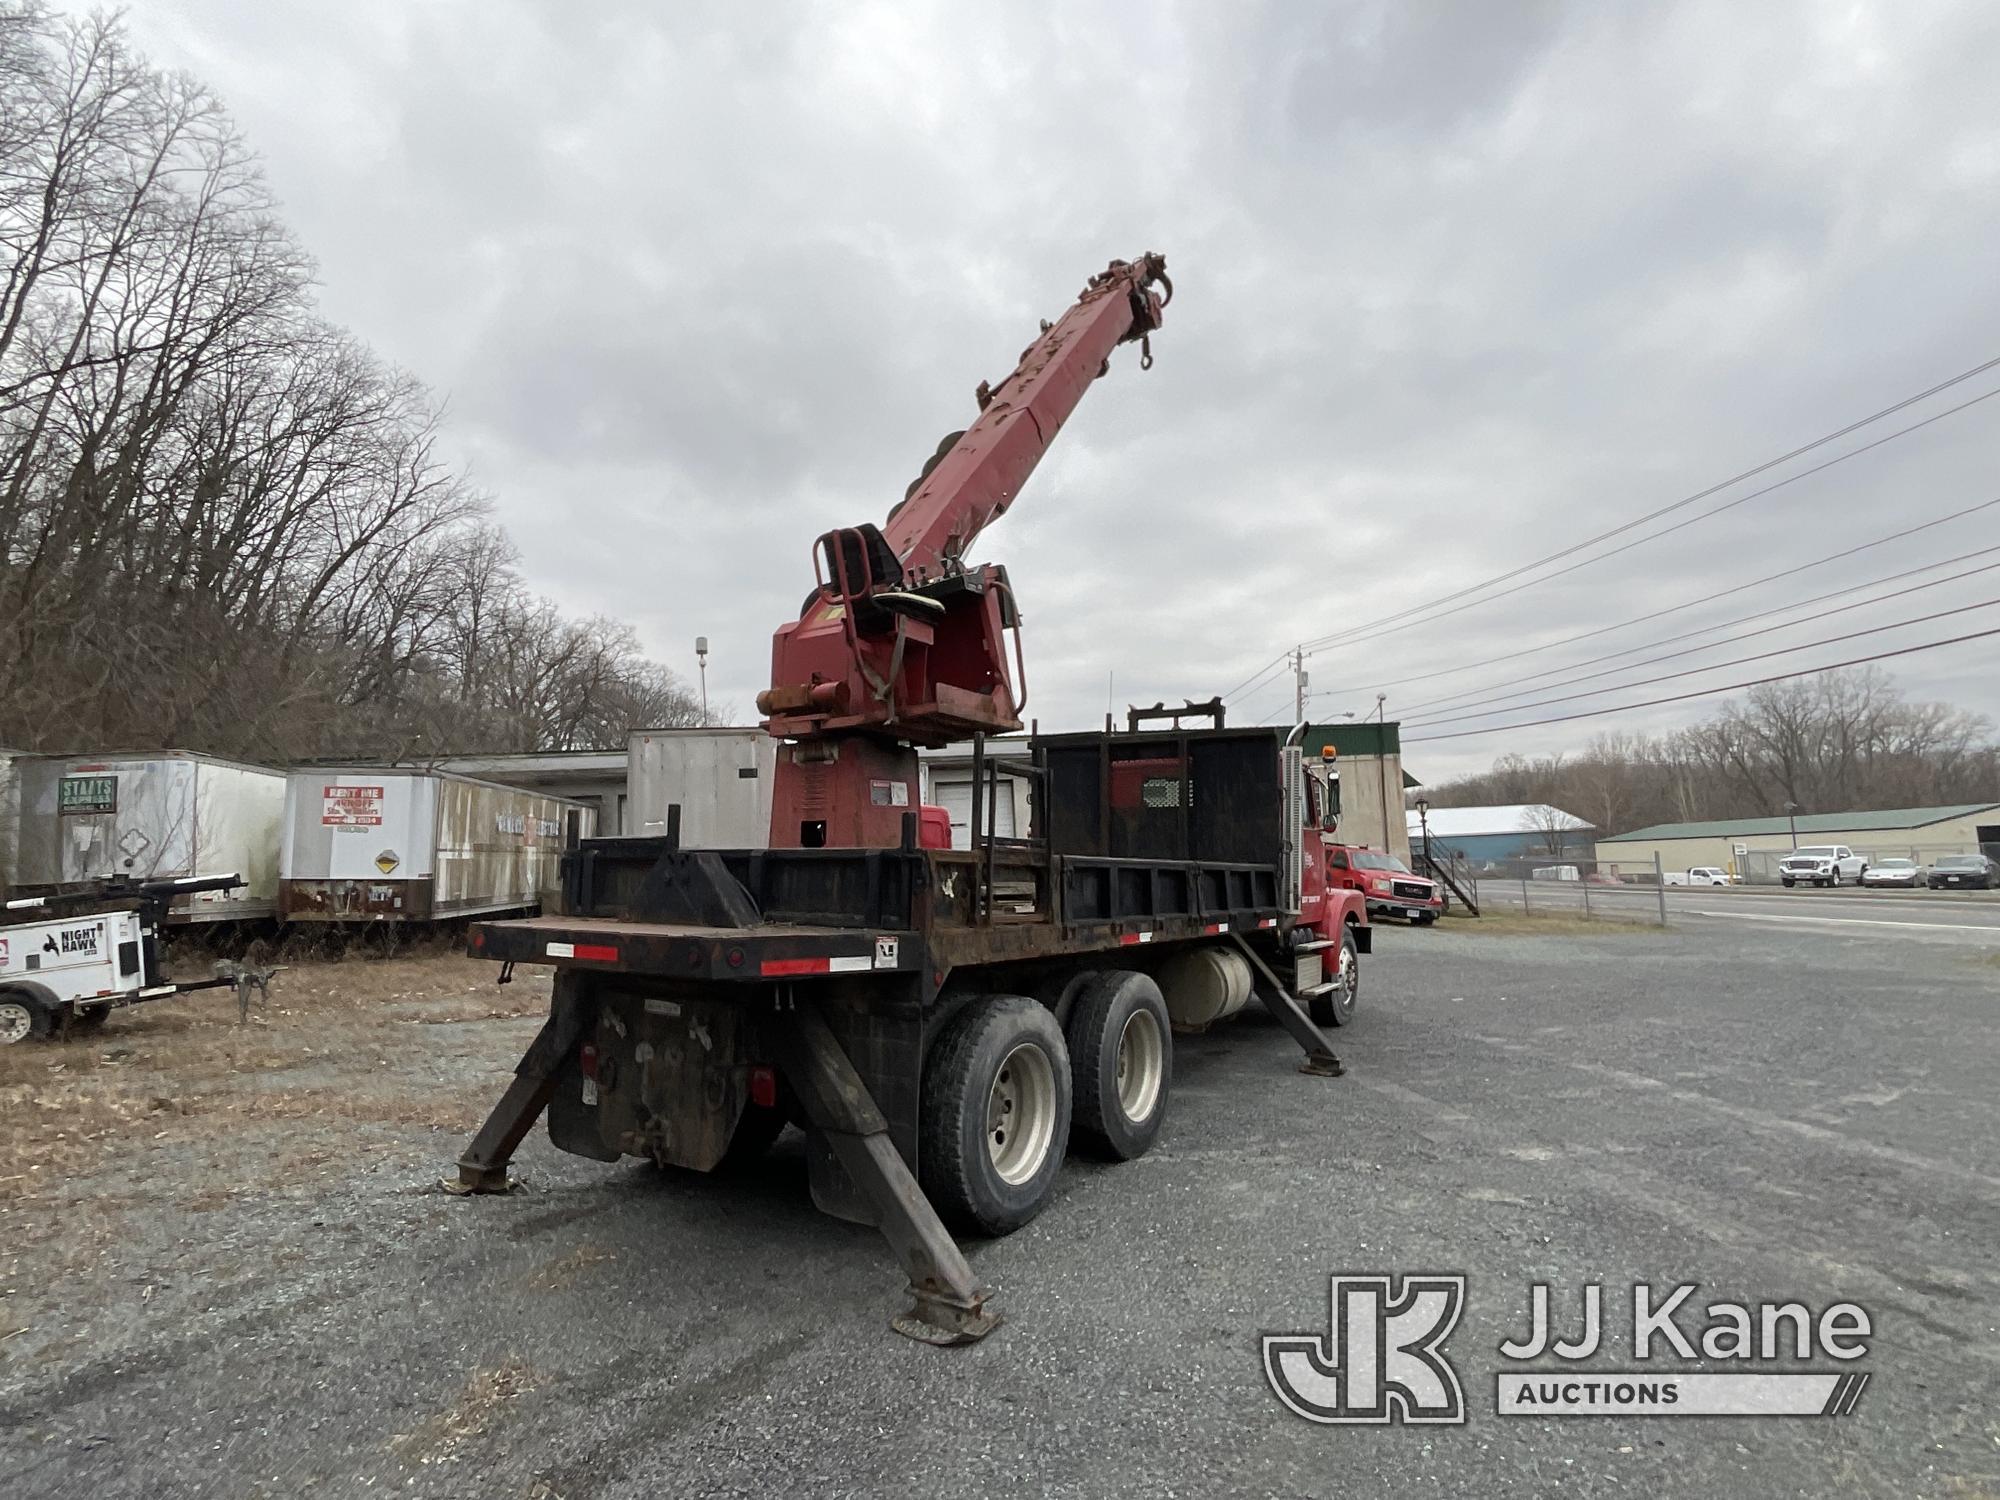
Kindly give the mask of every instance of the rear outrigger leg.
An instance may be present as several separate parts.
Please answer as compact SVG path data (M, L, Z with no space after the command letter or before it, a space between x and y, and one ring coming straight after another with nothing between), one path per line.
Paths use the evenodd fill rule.
M773 1039L783 1069L815 1132L822 1138L872 1207L877 1225L907 1271L912 1304L908 1311L890 1320L892 1327L909 1338L942 1346L977 1342L999 1325L1001 1315L989 1309L990 1290L978 1285L966 1260L915 1179L889 1135L885 1118L824 1019L807 1006L785 1016Z
M516 1076L458 1161L458 1178L441 1178L440 1187L455 1195L508 1193L517 1186L506 1171L513 1154L551 1101L561 1065L576 1045L583 1031L585 1006L562 995L560 986L551 1014L516 1067Z
M1298 1071L1317 1076L1336 1077L1345 1073L1344 1066L1333 1052L1327 1038L1275 973L1240 934L1232 933L1231 937L1264 981L1256 990L1259 999L1307 1054L1307 1060Z

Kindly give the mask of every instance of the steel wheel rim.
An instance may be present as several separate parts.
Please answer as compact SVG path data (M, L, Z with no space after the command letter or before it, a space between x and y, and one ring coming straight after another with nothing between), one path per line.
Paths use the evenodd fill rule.
M18 1002L0 1001L0 1045L16 1043L26 1038L32 1029L32 1018L26 1007Z
M1340 1003L1343 1009L1352 1005L1355 996L1357 961L1354 949L1342 942L1337 971L1337 984Z
M1142 1008L1134 1011L1121 1029L1116 1064L1116 1084L1121 1112L1132 1124L1142 1124L1153 1114L1159 1100L1164 1076L1164 1043L1159 1023L1151 1010Z
M1056 1092L1053 1064L1039 1045L1024 1041L1008 1053L997 1070L989 1094L985 1140L993 1167L1004 1182L1017 1186L1031 1180L1046 1162L1055 1132Z

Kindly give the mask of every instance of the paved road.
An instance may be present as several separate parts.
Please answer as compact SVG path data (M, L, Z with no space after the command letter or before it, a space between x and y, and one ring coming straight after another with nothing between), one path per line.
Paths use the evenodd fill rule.
M1720 921L1707 926L1566 937L1387 929L1368 969L1363 1021L1340 1036L1348 1077L1306 1078L1276 1027L1254 1019L1179 1044L1173 1118L1152 1156L1120 1168L1073 1163L1052 1208L1024 1232L975 1251L1010 1320L980 1347L936 1352L886 1332L895 1281L873 1236L814 1215L795 1142L749 1182L692 1181L528 1149L531 1196L459 1202L423 1190L458 1143L418 1132L320 1182L246 1180L240 1201L162 1227L75 1288L75 1344L30 1367L0 1365L0 1490L11 1496L357 1495L630 1497L684 1495L1671 1495L1990 1494L2000 1489L1993 1392L2000 1387L2000 1027L2000 968L1968 948ZM1527 1285L1545 1280L1568 1306L1586 1277L1604 1282L1617 1309L1631 1283L1698 1281L1708 1297L1859 1301L1876 1320L1866 1399L1843 1419L1500 1418L1492 1412L1497 1343L1524 1329ZM1470 1424L1443 1428L1314 1427L1279 1408L1260 1373L1259 1331L1324 1331L1329 1272L1464 1271L1470 1304L1448 1347L1467 1380ZM1629 1334L1612 1333L1607 1364L1630 1366Z
M1893 938L1927 938L1978 945L2000 944L2000 893L1904 891L1873 889L1793 889L1754 887L1670 887L1665 890L1669 922L1773 924L1799 931L1835 928L1863 936L1869 929ZM1643 921L1657 921L1660 892L1656 887L1586 885L1582 882L1530 882L1525 893L1519 881L1485 881L1480 886L1481 899L1502 907L1581 912L1587 896L1592 913Z

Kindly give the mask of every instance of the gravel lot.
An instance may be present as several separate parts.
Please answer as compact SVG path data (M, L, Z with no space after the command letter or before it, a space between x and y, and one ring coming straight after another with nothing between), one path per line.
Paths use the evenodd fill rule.
M1511 920L1381 932L1339 1081L1298 1075L1291 1043L1261 1016L1179 1044L1173 1114L1154 1153L1124 1168L1073 1162L1052 1208L1020 1235L973 1250L1009 1321L982 1346L932 1351L887 1332L900 1280L874 1234L814 1214L796 1136L757 1175L734 1183L568 1159L535 1137L518 1163L533 1190L511 1199L452 1200L433 1187L534 1030L546 981L494 990L488 967L449 957L323 966L282 975L269 1012L240 1029L226 997L120 1015L89 1045L8 1048L0 1067L0 1490L10 1496L471 1495L533 1499L690 1494L1531 1494L2000 1495L2000 1128L1994 949L1861 929L1818 932L1739 924L1620 930ZM1496 1343L1523 1330L1528 1284L1548 1280L1565 1309L1587 1278L1618 1308L1633 1280L1701 1282L1702 1298L1857 1300L1876 1320L1864 1403L1843 1419L1500 1418L1492 1411ZM1321 1427L1284 1412L1263 1382L1259 1331L1324 1332L1330 1272L1463 1270L1470 1304L1449 1345L1471 1406L1463 1428ZM1605 1366L1630 1365L1627 1334L1612 1334Z

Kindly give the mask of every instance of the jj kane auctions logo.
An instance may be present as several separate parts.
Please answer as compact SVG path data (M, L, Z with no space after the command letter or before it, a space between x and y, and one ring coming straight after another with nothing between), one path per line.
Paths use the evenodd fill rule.
M1527 1334L1500 1342L1498 1353L1514 1366L1495 1372L1497 1415L1839 1416L1855 1411L1870 1375L1850 1365L1865 1356L1872 1327L1868 1312L1852 1302L1833 1303L1817 1313L1803 1302L1712 1302L1697 1310L1694 1282L1661 1289L1642 1281L1631 1288L1630 1356L1636 1368L1570 1368L1598 1356L1605 1346L1605 1296L1602 1284L1585 1284L1579 1298L1575 1337L1558 1337L1547 1283L1530 1287ZM1426 1273L1406 1275L1350 1274L1331 1277L1328 1333L1266 1334L1261 1341L1266 1377L1279 1400L1299 1417L1324 1424L1464 1423L1467 1409L1458 1373L1443 1349L1466 1307L1465 1276ZM1813 1362L1836 1361L1832 1369L1775 1368L1777 1361ZM1737 1368L1688 1370L1671 1362L1697 1360Z

